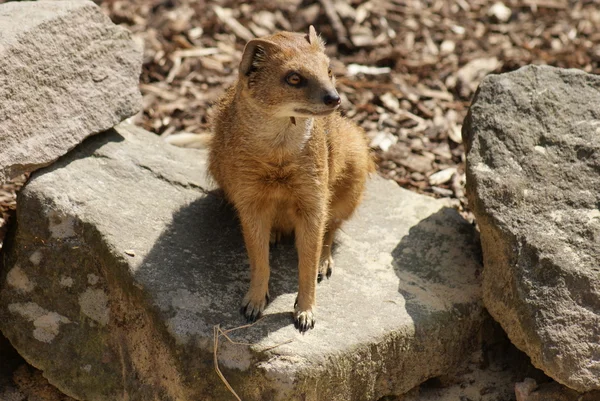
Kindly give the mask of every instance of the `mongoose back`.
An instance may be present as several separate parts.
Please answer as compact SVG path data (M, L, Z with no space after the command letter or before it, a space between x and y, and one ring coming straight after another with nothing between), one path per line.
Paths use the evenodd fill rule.
M294 310L294 323L302 333L315 326L316 284L325 276L330 277L333 266L331 248L336 230L351 216L361 200L368 174L375 170L363 130L337 112L340 100L322 41L311 26L308 34L284 32L248 41L240 63L238 80L220 99L213 118L213 137L210 144L209 171L239 215L246 248L250 261L251 276L250 287L242 302L242 312L249 322L256 320L269 302L269 243L284 234L294 233L298 253L299 289Z

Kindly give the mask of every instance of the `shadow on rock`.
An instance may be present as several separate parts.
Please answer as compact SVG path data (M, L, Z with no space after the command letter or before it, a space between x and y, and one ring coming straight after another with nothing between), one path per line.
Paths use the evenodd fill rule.
M448 310L459 315L470 314L470 310L461 310L473 306L468 300L480 296L480 277L482 266L481 248L477 231L452 208L445 207L410 228L408 235L404 236L392 252L394 270L400 279L398 291L405 297L407 311L417 325L424 321L423 317L437 310Z
M107 144L112 143L117 143L125 141L125 138L114 129L110 129L100 134L94 135L87 138L78 146L65 155L60 158L53 164L44 168L44 169L33 173L36 174L43 175L52 173L57 169L64 169L71 163L87 158L98 157L102 157L98 151Z
M226 329L245 325L246 321L240 313L240 305L250 282L250 267L238 219L234 210L224 199L219 191L212 191L181 208L174 214L172 222L161 235L136 273L137 278L156 287L159 308L168 315L168 327L175 335L184 337L198 335L203 338L212 337L213 326L218 325ZM270 250L271 275L269 287L272 303L281 295L297 293L297 256L292 238L288 238ZM250 328L244 330L244 340L255 342L282 327L292 324L293 299L287 313L269 313L269 307L266 312L266 316Z

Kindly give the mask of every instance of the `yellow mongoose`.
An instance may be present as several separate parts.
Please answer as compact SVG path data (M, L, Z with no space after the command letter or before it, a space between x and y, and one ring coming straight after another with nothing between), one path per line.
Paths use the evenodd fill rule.
M269 302L269 242L283 234L294 232L299 261L299 290L295 306L294 323L302 333L314 327L317 277L330 276L333 265L331 249L335 232L345 220L350 217L361 200L368 174L375 170L363 131L353 123L336 113L340 100L322 41L311 25L308 35L284 32L248 41L240 64L238 81L221 97L213 119L213 137L210 144L209 171L239 215L251 269L250 287L242 302L242 312L249 321L255 321Z

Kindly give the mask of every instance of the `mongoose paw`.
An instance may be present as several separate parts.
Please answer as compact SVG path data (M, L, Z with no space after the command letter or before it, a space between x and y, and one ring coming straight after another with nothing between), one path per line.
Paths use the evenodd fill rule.
M270 301L270 296L268 292L262 297L260 297L256 300L251 300L250 290L244 298L241 308L240 312L244 315L248 323L254 322L261 317L262 313Z
M294 315L294 327L300 331L300 333L304 333L310 329L314 328L315 322L316 320L314 314L311 309L303 311L299 309L297 305L297 301L296 300Z
M312 311L296 311L294 318L294 324L295 328L299 330L302 333L304 333L310 329L314 328L315 322L316 320Z
M324 275L328 280L330 278L333 269L334 263L333 259L331 255L329 255L326 259L322 260L319 266L319 269L317 277L317 281L319 284L322 280Z

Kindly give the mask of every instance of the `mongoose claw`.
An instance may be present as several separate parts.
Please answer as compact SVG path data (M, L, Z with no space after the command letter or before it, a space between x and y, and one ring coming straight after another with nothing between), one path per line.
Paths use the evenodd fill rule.
M250 300L248 296L245 297L240 310L241 314L245 317L248 323L253 323L262 316L262 313L270 301L270 297L268 293L264 296L264 299L259 302L254 302Z
M256 321L262 314L259 309L255 309L250 306L250 304L247 305L240 308L240 312L245 318L247 323L252 323Z
M302 311L296 310L294 314L294 324L295 328L299 330L302 333L304 333L310 329L314 328L315 322L316 320L312 311L310 310L306 311Z
M315 323L316 319L311 309L302 311L298 307L298 298L296 298L294 305L294 324L295 328L299 330L302 334L310 329L314 328Z

